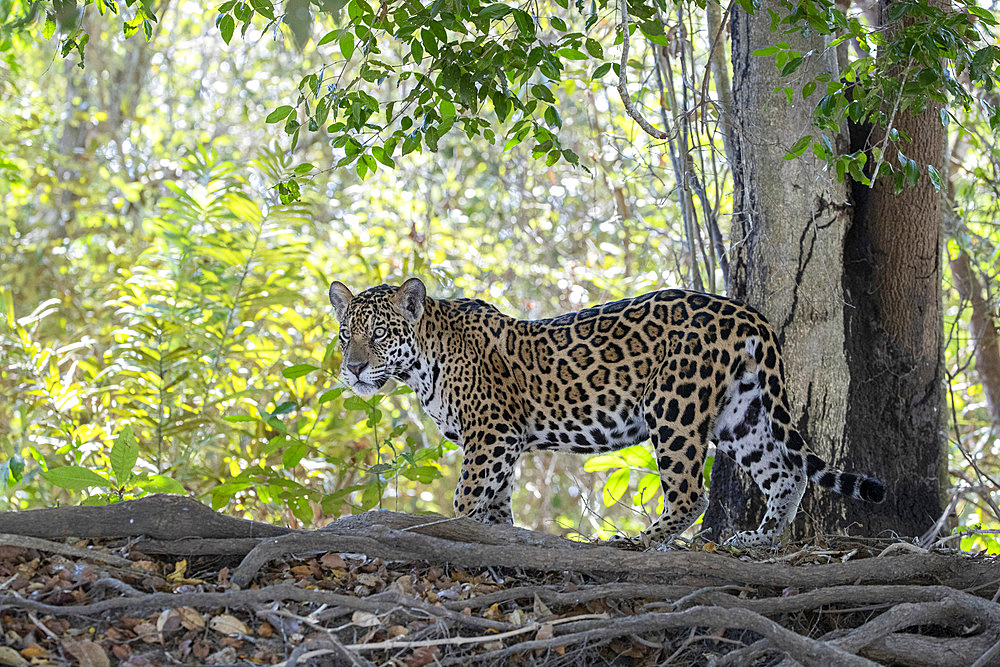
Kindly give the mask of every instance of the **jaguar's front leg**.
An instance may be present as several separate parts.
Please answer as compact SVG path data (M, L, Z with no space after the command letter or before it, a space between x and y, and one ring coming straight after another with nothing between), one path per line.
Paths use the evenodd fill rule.
M488 433L474 439L466 438L462 468L454 499L455 515L464 515L485 523L513 524L511 504L513 474L518 460L523 449L522 438L509 434Z

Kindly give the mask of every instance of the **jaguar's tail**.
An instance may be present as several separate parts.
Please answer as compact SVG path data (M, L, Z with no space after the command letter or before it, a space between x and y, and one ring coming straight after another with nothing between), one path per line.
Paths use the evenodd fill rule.
M874 503L882 503L885 499L886 487L883 482L875 478L856 473L843 472L829 467L827 463L817 456L809 452L805 453L807 475L810 480L825 488L846 496Z
M822 459L809 451L807 445L791 425L790 417L783 420L782 428L789 438L786 444L790 450L797 452L804 457L807 476L812 481L823 487L839 494L874 503L882 503L885 499L886 487L883 482L875 478L861 474L844 472L831 467ZM746 373L757 373L764 356L762 341L756 336L751 336L746 339L744 347L744 367ZM783 369L779 363L778 374L783 377ZM782 390L782 403L788 402ZM782 414L787 417L787 410L781 409ZM770 410L772 418L776 417L774 411Z

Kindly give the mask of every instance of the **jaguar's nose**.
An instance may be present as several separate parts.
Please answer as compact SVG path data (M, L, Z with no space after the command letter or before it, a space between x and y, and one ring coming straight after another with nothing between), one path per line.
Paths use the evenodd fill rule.
M361 374L368 365L367 361L348 361L346 364L347 369L357 377L360 378Z

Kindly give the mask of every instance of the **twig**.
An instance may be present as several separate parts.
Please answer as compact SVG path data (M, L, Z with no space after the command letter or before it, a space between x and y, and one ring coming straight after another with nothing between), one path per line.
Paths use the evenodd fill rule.
M970 667L987 667L987 665L994 664L993 660L998 657L1000 657L1000 639L993 646L979 657Z
M410 641L392 640L362 644L350 644L345 647L354 650L379 650L410 649L424 647L449 645L454 646L492 642L538 630L544 625L557 625L563 623L575 622L585 619L601 619L603 623L609 620L608 614L588 614L578 616L548 621L544 623L532 622L520 628L501 633L472 637L457 637L429 640Z
M664 132L655 128L635 109L627 89L627 77L626 73L629 48L629 17L627 5L628 0L621 0L622 30L623 41L620 62L619 78L617 89L627 113L647 134L657 139L667 139L668 135Z

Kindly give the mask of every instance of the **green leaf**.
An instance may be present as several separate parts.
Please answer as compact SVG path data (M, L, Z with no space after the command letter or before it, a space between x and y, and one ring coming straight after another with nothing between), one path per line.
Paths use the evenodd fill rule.
M630 466L655 470L659 469L649 448L644 445L637 445L620 450L617 454Z
M661 488L660 481L660 477L658 473L648 473L641 478L637 490L633 497L633 504L638 506L643 504L654 498L657 492Z
M282 370L283 377L290 379L296 379L304 376L315 370L319 369L318 367L310 364L296 364Z
M267 116L265 120L266 123L276 123L285 119L293 112L293 107L289 105L283 105L278 107Z
M803 62L803 56L797 56L789 59L787 63L781 68L781 76L787 76L795 72Z
M138 15L132 19L123 22L123 36L127 39L136 34L142 25L142 18Z
M141 481L136 485L149 493L169 493L187 495L186 489L175 479L161 475L152 475L146 480Z
M515 23L522 35L533 39L535 35L535 26L534 21L528 13L519 9L514 9L514 17Z
M139 446L129 426L125 426L120 432L110 452L110 459L115 478L119 486L123 485L131 478L133 469L138 459Z
M369 410L371 407L365 400L357 396L349 396L344 402L345 409L350 410Z
M317 42L317 46L322 46L331 42L335 39L339 30L335 29L329 31Z
M795 142L783 158L785 161L794 159L802 155L811 143L812 139L812 135L805 135Z
M301 460L308 451L309 447L305 442L300 441L296 441L286 449L282 455L282 465L284 469L288 470L293 468L298 465Z
M612 66L612 63L607 62L598 66L594 71L592 75L592 79L600 79L604 77L610 70Z
M935 189L940 192L944 188L943 179L941 173L932 165L928 165L928 171L930 179Z
M442 477L442 474L438 468L433 466L419 466L411 468L406 468L400 473L404 478L421 483L427 484Z
M229 44L233 35L235 27L235 21L232 15L226 14L220 18L217 24L220 30L222 37L226 44Z
M624 460L616 453L611 454L604 454L592 457L585 462L584 467L585 471L590 472L595 472L615 468L619 468L625 465Z
M46 40L52 37L55 32L56 28L56 24L52 13L47 13L45 22L43 28L43 36Z
M512 11L512 8L505 4L501 3L494 3L480 10L479 16L487 19L494 20L505 16Z
M605 506L610 506L618 502L627 490L631 471L627 468L621 468L610 475L604 485L602 493L603 501Z
M84 467L72 465L50 469L41 473L42 477L55 486L71 490L80 490L96 486L103 487L111 487L110 481L104 477Z
M603 59L604 55L602 44L593 38L587 38L585 42L585 47L588 53L594 58Z
M353 33L346 31L339 41L339 45L341 53L346 60L351 60L355 46L355 39Z
M344 389L341 387L333 389L324 392L317 401L317 405L321 405L337 398L343 393Z
M361 503L360 510L365 511L371 509L377 505L381 497L382 488L377 484L369 484L364 490L361 497Z
M753 56L761 57L765 57L773 55L777 53L782 49L776 46L768 46L768 47L756 49L752 53Z
M562 48L557 51L558 55L568 60L587 60L588 56L577 49L573 48Z
M392 469L392 465L388 463L379 463L368 468L367 473L371 475L380 475L386 473Z
M533 96L543 101L550 103L555 103L555 99L548 87L542 84L536 84L531 87L531 92Z

